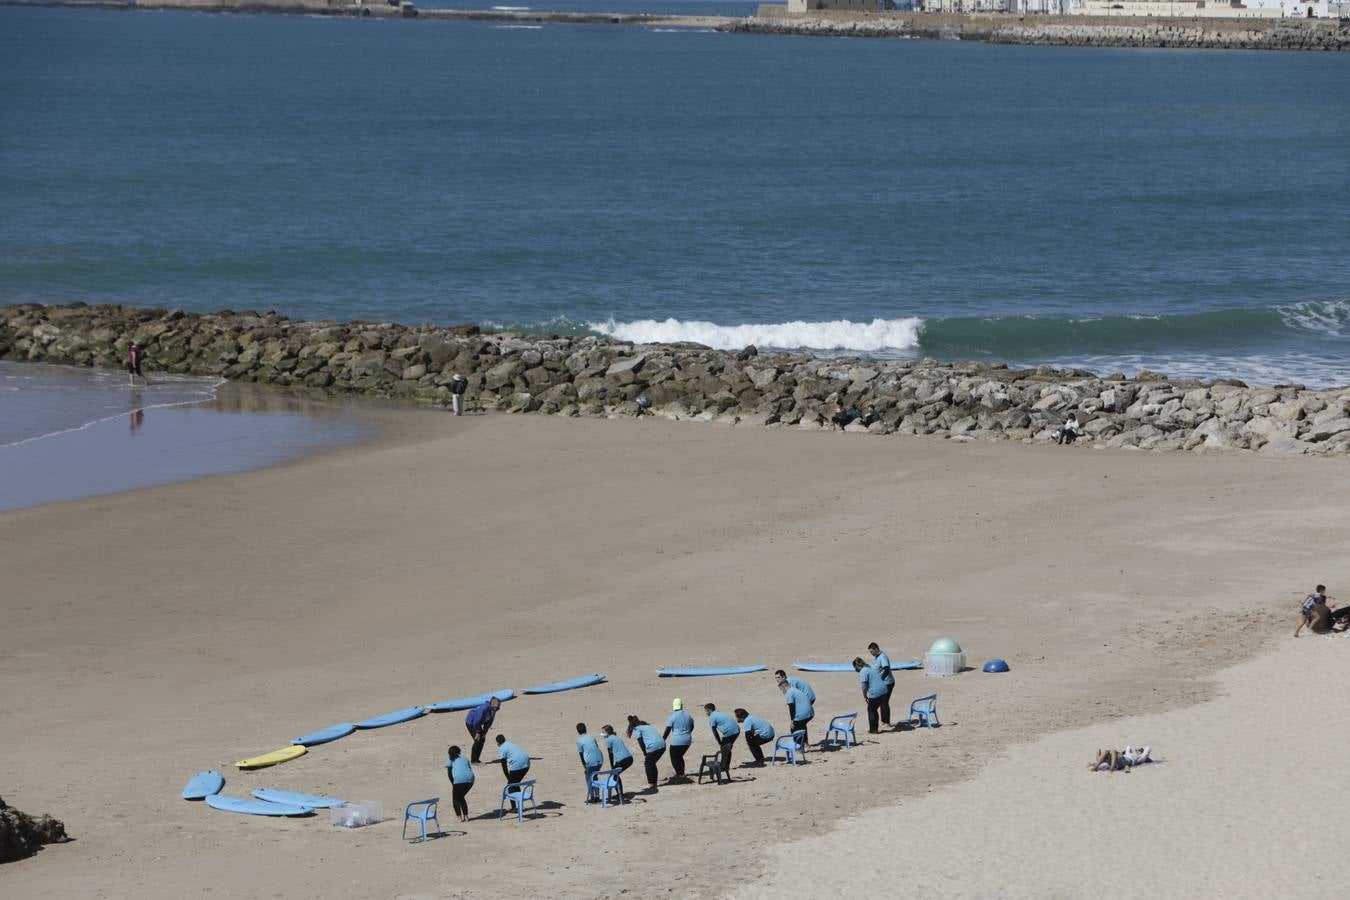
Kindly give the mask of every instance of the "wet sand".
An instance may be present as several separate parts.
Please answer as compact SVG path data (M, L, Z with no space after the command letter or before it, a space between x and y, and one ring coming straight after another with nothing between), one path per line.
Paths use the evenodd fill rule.
M0 514L8 584L0 604L0 717L0 760L8 803L64 819L76 840L4 869L15 896L617 896L623 891L705 897L832 880L939 896L955 863L909 870L903 860L924 857L921 828L940 806L956 828L980 821L982 797L1026 821L1001 834L998 859L1026 856L1022 877L995 884L960 881L968 896L1079 895L1076 821L1055 819L1053 804L1009 808L1006 784L989 784L998 764L1038 776L1029 786L1065 805L1120 810L1104 792L1180 779L1195 796L1194 833L1222 834L1268 792L1269 770L1214 766L1212 752L1247 738L1211 699L1232 690L1218 670L1275 646L1280 665L1318 680L1331 639L1292 641L1293 611L1313 582L1344 583L1343 543L1350 488L1338 461L1116 452L675 423L409 413L383 414L383 437L281 467ZM899 672L896 704L938 690L944 728L881 734L846 752L812 754L807 767L736 770L732 786L671 786L617 810L584 806L573 723L621 725L629 712L659 723L675 697L747 709L787 726L771 676L658 681L654 667L851 659L876 639L898 660L915 657L942 635L960 640L972 665L1002 656L1013 672L939 679ZM314 729L419 703L600 671L606 685L507 703L497 728L531 753L544 816L521 825L496 821L501 771L482 766L470 802L475 821L452 828L443 763L447 743L466 745L462 714L435 715L317 747L301 759L250 775L229 765ZM229 795L265 785L383 802L388 822L351 832L314 820L269 820L223 814L177 798L185 779L205 767L225 770ZM1183 873L1214 848L1198 841L1149 849L1104 892L1194 895L1185 875L1161 887L1150 867ZM1085 772L1093 746L1153 739L1167 766L1111 780ZM440 794L450 836L419 847L399 842L402 805ZM1307 868L1216 882L1222 889L1315 894L1325 882ZM1333 759L1340 733L1295 697L1299 753ZM862 708L853 676L811 675L819 696L816 736L828 715ZM1319 805L1309 821L1278 817L1280 832L1335 833ZM849 838L871 816L897 830L883 843ZM712 748L700 716L691 761ZM784 868L799 839L825 842ZM1189 745L1186 721L1206 717ZM1166 722L1119 722L1146 713Z

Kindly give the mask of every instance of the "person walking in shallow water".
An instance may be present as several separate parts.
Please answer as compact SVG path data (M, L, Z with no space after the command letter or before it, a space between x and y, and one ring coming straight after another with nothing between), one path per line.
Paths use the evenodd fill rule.
M135 386L137 376L141 378L143 383L148 386L149 382L143 371L143 366L145 357L144 348L137 342L133 341L128 351L126 367L129 374L129 385Z

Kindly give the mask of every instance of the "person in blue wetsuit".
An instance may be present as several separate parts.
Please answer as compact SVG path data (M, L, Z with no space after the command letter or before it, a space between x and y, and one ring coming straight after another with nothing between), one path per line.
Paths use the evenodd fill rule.
M469 821L467 794L473 787L475 776L468 759L464 757L459 746L453 745L448 747L446 764L447 774L452 786L452 798L453 810L461 822Z
M668 743L670 759L674 772L671 781L685 779L684 757L691 745L694 726L694 719L683 707L682 699L675 698L672 705L673 711L667 720L666 727L662 736Z
M615 769L622 773L633 765L634 759L630 751L624 742L616 733L612 726L607 724L602 727L603 741L608 753L611 769Z
M501 704L501 700L494 696L470 710L466 717L466 726L473 741L471 753L471 763L477 765L481 760L481 754L485 744L487 734L493 723L497 712Z
M509 741L503 735L498 734L495 740L498 747L498 755L507 784L518 784L524 779L530 768L530 756L517 745Z
M754 765L763 766L765 762L761 747L774 739L775 731L772 725L764 719L750 714L744 708L738 708L733 711L736 719L740 724L744 734L746 743L754 760Z
M732 750L735 740L740 734L741 729L732 716L724 712L718 711L713 703L707 703L704 707L714 737L720 748L721 763L721 771L729 776Z
M861 657L856 657L853 663L853 667L859 674L861 689L866 702L869 728L868 733L873 735L879 733L878 721L881 707L886 697L886 686L877 667L867 665Z
M805 734L808 724L814 717L813 703L805 692L798 688L792 686L786 681L779 683L779 688L783 692L791 721L791 732L803 731L802 744L809 744L809 737Z
M657 764L666 751L665 739L650 724L634 715L628 715L627 735L636 740L644 755L644 767L649 787L647 792L652 793L658 792L658 773Z
M578 722L576 729L578 736L576 746L584 772L584 779L586 787L586 803L592 803L599 802L598 792L592 785L592 776L601 770L604 760L598 743L595 737L588 734L586 725Z
M895 679L892 671L890 657L879 646L875 641L868 645L868 650L873 659L872 665L877 669L886 687L886 691L879 708L881 725L891 726L891 719L890 700L895 687Z
M801 691L808 699L813 706L816 701L816 693L810 684L806 681L798 677L789 677L784 670L775 670L775 675L776 683L780 686L785 683L790 687Z

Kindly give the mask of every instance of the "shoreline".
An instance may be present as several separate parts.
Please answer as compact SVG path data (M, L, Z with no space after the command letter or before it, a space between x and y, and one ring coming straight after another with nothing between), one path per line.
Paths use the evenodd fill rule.
M0 0L0 5L224 13L281 14L464 21L483 21L632 26L653 25L674 28L710 29L726 33L802 36L896 38L969 41L1013 45L1172 49L1206 49L1329 52L1350 52L1350 25L1341 20L1288 18L1279 19L1040 15L1009 13L962 13L823 11L790 14L784 4L761 4L753 16L693 16L592 12L420 9L413 3L361 5L327 0L142 0L128 4L101 0L44 0L34 3Z
M698 344L639 344L596 337L484 333L476 326L404 326L391 323L295 321L275 313L200 313L78 304L66 306L23 304L0 307L0 359L117 367L133 338L146 347L152 369L448 406L453 375L465 377L470 408L573 417L657 417L808 430L842 430L880 435L932 435L956 441L1043 443L1054 440L1063 423L1074 416L1082 443L1099 448L1212 452L1254 451L1276 455L1350 456L1350 387L1309 389L1302 385L1250 386L1234 379L1175 379L1143 369L1133 377L1043 366L1015 371L1004 364L818 357L797 353L760 354L752 345L737 352L713 350Z
M867 809L903 808L974 782L991 754L1131 711L1188 708L1216 696L1215 670L1252 657L1284 637L1297 597L1270 600L1298 569L1323 562L1350 488L1326 483L1315 464L1237 457L1060 454L1053 449L882 443L762 430L684 429L670 422L421 416L402 411L378 440L282 467L0 515L0 530L22 559L2 609L11 625L0 639L0 669L16 688L4 701L6 720L29 723L0 739L0 759L15 776L6 800L56 814L78 839L6 869L15 889L35 897L68 895L132 872L139 897L176 897L200 878L248 895L264 885L297 897L325 897L336 883L375 896L414 890L454 852L458 897L494 896L508 889L588 898L681 881L692 896L722 896L717 871L736 863L768 867L776 844L830 833ZM323 822L253 823L184 803L175 796L188 773L261 751L305 729L393 707L586 671L606 671L609 684L552 698L521 698L504 707L499 728L540 757L541 798L563 806L523 829L495 823L493 770L483 769L472 809L489 817L412 857L390 837L394 822L352 836ZM615 812L583 808L574 794L569 722L622 720L622 712L668 710L671 693L779 717L773 684L758 675L668 683L652 676L653 665L829 659L850 654L862 630L906 659L943 634L958 637L974 663L993 655L1010 660L1012 674L934 679L902 672L896 703L936 689L943 699L944 728L877 737L847 754L818 754L802 769L737 770L735 810L708 810L706 788L674 788ZM230 794L258 784L383 799L386 810L441 789L433 764L460 727L454 713L348 739L255 777L227 770ZM599 846L645 862L640 873L617 871L551 835L584 824ZM852 677L815 675L822 716L857 707ZM54 748L98 735L105 766L71 772ZM96 588L111 562L137 570L137 592L111 603ZM538 865L501 872L489 860L496 854L528 854ZM152 712L183 691L195 701L172 718ZM1067 493L1087 500L1046 516L1040 502ZM86 715L41 712L60 693ZM688 835L690 815L717 826L706 837ZM110 521L141 522L141 533L107 532ZM388 660L437 658L440 672ZM241 853L257 861L246 873L233 864ZM1142 509L1149 509L1146 541L1137 534ZM662 853L678 837L687 854ZM559 515L586 528L559 530ZM56 556L83 565L52 568Z

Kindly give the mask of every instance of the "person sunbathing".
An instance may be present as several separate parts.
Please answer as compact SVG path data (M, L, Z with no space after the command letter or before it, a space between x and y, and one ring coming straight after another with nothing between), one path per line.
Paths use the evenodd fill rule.
M1131 767L1153 761L1150 759L1151 748L1147 746L1136 748L1128 745L1123 751L1109 750L1098 750L1096 759L1089 769L1096 771L1128 771Z

